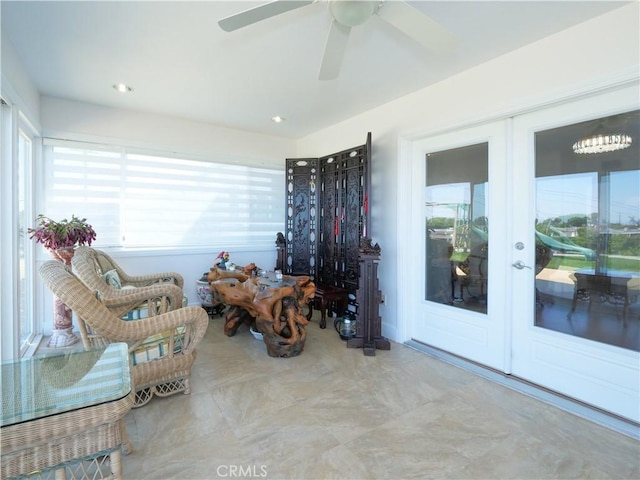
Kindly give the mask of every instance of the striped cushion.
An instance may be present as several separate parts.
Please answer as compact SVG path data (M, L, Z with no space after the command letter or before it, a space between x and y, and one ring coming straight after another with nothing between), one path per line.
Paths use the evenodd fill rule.
M169 351L170 338L172 335L172 331L168 330L148 338L138 347L131 353L133 365L137 365L148 362L167 355ZM127 321L136 320L148 317L148 306L144 304L136 309L130 311L122 318ZM175 331L173 352L177 353L181 351L184 340L185 326L180 326ZM186 296L183 296L182 308L188 305L188 300Z
M137 320L149 317L148 306L145 302L135 309L131 310L125 314L122 318L127 321L133 320ZM187 296L183 296L182 308L188 306L188 300Z
M170 339L173 333L173 353L179 353L182 349L184 341L185 326L179 326L173 332L169 330L149 337L137 348L131 353L133 365L138 365L166 356L170 351Z

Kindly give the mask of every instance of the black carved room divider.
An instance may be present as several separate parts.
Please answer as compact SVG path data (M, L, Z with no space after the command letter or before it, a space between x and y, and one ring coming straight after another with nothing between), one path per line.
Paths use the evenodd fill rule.
M359 269L359 251L361 239L370 235L371 222L369 209L371 148L371 133L367 134L366 144L320 158L286 159L286 248L284 272L293 275L310 275L317 284L338 286L354 292L358 289Z

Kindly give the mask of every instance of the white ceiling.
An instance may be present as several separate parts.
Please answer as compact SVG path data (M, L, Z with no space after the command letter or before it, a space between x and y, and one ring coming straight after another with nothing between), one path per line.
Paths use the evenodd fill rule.
M436 57L374 15L365 25L353 27L339 79L321 82L317 79L331 16L324 0L227 34L217 26L217 20L265 2L243 1L33 2L1 0L2 37L9 40L39 92L44 95L103 105L175 116L284 137L299 138L547 36L629 3L613 1L412 1L408 2L452 32L461 42L453 55ZM128 95L117 93L111 86L121 81L136 89ZM269 119L278 114L288 121L277 125Z

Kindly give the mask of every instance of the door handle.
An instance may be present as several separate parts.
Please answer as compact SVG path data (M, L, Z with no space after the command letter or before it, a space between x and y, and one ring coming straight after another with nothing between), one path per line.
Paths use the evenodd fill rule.
M532 269L532 267L525 265L525 263L521 260L517 260L511 265L517 269L521 270L525 268Z

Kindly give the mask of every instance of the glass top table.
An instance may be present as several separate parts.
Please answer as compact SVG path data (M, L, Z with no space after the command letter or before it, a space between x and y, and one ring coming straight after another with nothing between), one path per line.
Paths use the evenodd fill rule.
M277 288L285 286L290 286L295 285L297 281L295 276L283 275L282 278L277 278L274 272L266 272L264 276L257 277L257 282L259 286L270 288Z
M16 424L117 400L127 396L131 390L131 382L128 351L126 343L113 343L104 348L66 352L60 355L40 356L1 363L1 380L2 384L1 405L1 426L5 427Z

